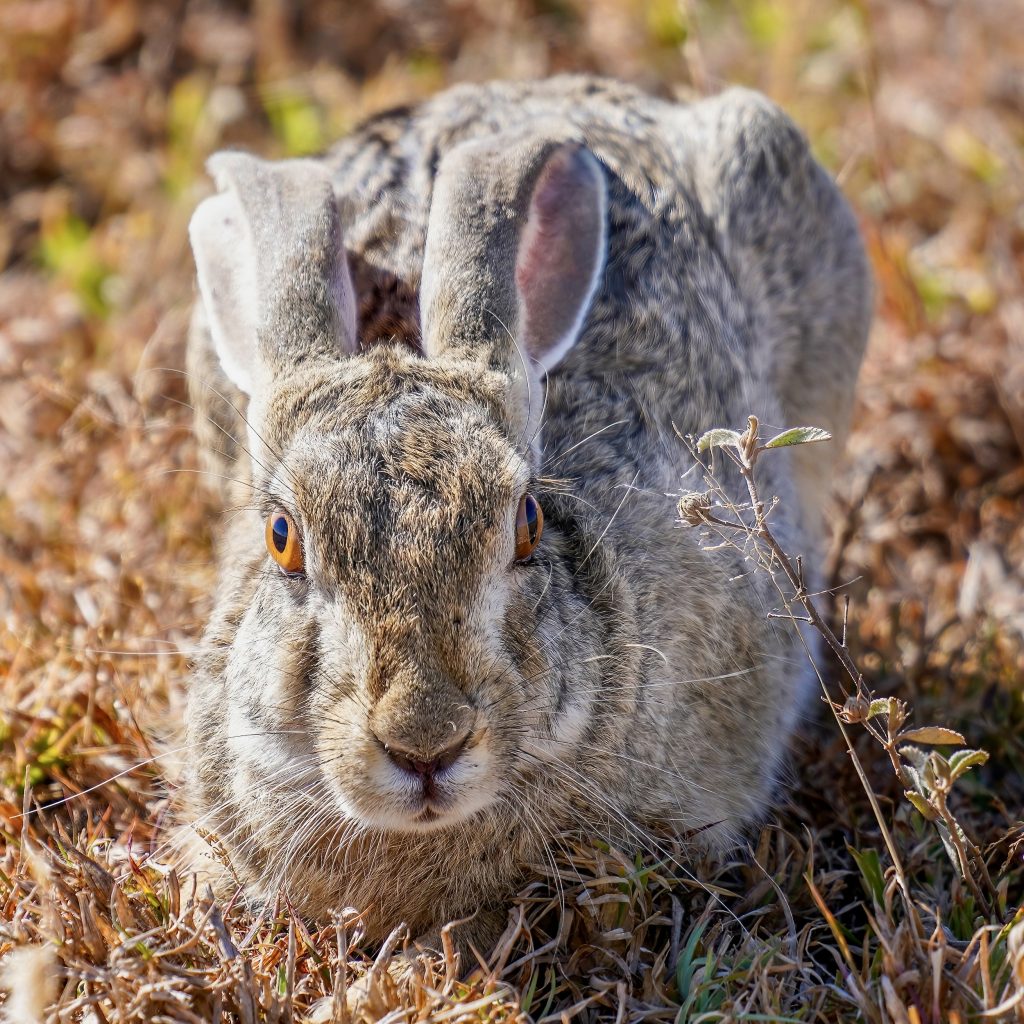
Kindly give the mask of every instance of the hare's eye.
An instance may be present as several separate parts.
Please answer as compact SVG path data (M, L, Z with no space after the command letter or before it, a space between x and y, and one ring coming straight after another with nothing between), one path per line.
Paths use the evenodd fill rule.
M266 543L270 555L288 575L300 575L303 570L303 560L298 531L291 517L283 511L277 511L268 518L266 528Z
M528 493L521 498L516 518L515 537L515 562L525 562L530 558L539 543L543 528L543 514L540 506L536 499Z

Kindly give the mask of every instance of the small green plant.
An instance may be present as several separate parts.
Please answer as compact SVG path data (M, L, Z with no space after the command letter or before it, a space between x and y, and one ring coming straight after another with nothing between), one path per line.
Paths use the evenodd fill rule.
M746 486L749 503L741 506L730 500L711 472L705 472L709 490L681 495L678 504L679 519L686 526L711 526L721 531L737 531L754 541L765 568L775 576L780 572L789 585L789 593L779 587L788 618L809 623L819 634L842 667L853 689L844 687L844 701L835 702L822 681L826 697L841 727L859 723L885 750L909 802L928 821L933 823L954 866L968 885L980 910L989 918L993 910L986 893L995 890L981 851L949 809L949 796L954 784L973 768L988 761L987 751L970 749L959 750L947 757L935 750L925 751L919 746L964 746L965 738L957 731L940 726L906 727L910 715L907 703L896 698L879 698L869 689L846 644L845 627L841 638L826 621L806 583L800 557L792 558L782 547L769 526L769 515L777 500L765 503L754 475L757 462L767 452L786 447L828 441L832 435L818 427L794 427L762 442L757 416L750 416L745 432L715 427L692 443L695 456L721 450L736 466ZM847 737L849 751L866 790L891 855L911 917L917 917L892 839L865 774ZM858 861L873 893L877 888L876 870Z
M322 149L326 142L322 111L304 92L296 88L281 84L264 90L261 99L272 130L286 157L306 156Z
M105 286L111 271L100 255L96 240L88 224L77 216L68 213L44 225L40 233L39 256L42 265L55 277L71 288L87 313L98 318L106 316L108 308Z

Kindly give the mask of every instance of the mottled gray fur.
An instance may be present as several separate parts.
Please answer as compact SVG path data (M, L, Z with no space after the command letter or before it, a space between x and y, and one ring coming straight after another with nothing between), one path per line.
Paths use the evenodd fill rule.
M212 310L196 308L188 360L199 435L211 464L227 477L251 480L247 509L223 524L220 587L192 684L188 712L190 814L222 839L236 871L258 899L283 886L295 904L314 915L349 904L363 910L374 939L402 920L429 946L446 920L476 914L461 936L485 946L496 934L523 863L540 859L550 838L565 829L640 847L665 824L704 847L725 848L766 806L806 688L805 655L792 629L765 615L780 604L771 580L729 549L705 550L696 532L676 527L673 500L693 462L677 436L724 425L742 428L750 412L770 426L823 425L837 442L762 460L761 489L782 500L772 522L782 543L811 557L821 541L821 501L843 442L870 315L870 279L854 216L789 119L760 95L737 88L690 106L670 105L617 82L569 76L542 82L457 87L418 107L368 121L316 165L272 166L227 156L214 169L250 223L259 287L254 337L232 340L232 359L251 351L246 394L222 373L209 328ZM516 293L517 255L539 178L557 153L554 193L580 231L555 237L571 253L531 305ZM439 817L421 817L376 736L428 754L456 734L470 737L457 765L440 778ZM266 554L264 521L281 507L301 525L306 578L287 579ZM524 490L537 495L547 521L531 563L511 565L514 513ZM576 342L546 379L529 358L544 362L546 338L567 329L578 309L584 318ZM584 260L600 230L608 234L592 302ZM346 337L345 282L350 272L358 303L358 338Z

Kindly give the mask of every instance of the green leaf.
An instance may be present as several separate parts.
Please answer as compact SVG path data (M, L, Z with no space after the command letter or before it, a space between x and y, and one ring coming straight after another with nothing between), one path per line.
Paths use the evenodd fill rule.
M923 783L921 779L921 775L919 769L908 763L903 765L903 770L914 786L923 790ZM905 751L909 749L915 750L918 748L902 748L901 751L905 756Z
M714 447L739 447L740 436L739 432L723 428L715 428L704 433L697 442L697 452L705 452Z
M929 763L932 768L935 778L942 782L947 786L952 781L950 767L948 761L936 751L931 751L929 758Z
M889 714L892 698L884 698L882 699L876 699L871 701L869 707L867 715L868 720L880 714Z
M952 780L958 779L974 766L985 764L989 758L988 752L983 750L973 750L969 749L955 752L949 759Z
M932 821L936 820L937 813L923 796L917 793L910 791L905 791L905 796L913 805L927 820Z
M694 959L697 947L707 923L706 921L697 924L691 932L685 947L680 953L676 966L676 981L681 1003L685 1003L690 995L690 987L697 965Z
M531 1005L533 1001L540 976L540 971L533 971L529 983L520 1000L520 1006L524 1013L528 1014Z
M856 862L861 873L866 894L879 906L884 906L884 877L878 852L873 849L859 851L848 844L847 847Z
M796 427L785 431L775 436L762 446L767 449L790 446L794 445L827 441L832 439L832 435L824 429L816 427Z
M918 773L922 772L927 764L928 756L926 752L918 748L911 745L907 745L899 748L900 754L915 768Z
M648 4L647 25L652 38L660 45L666 47L682 46L690 35L683 6L671 0L654 0Z
M935 726L931 726L907 730L899 735L899 739L934 745L938 744L945 745L962 745L966 742L962 734L951 729Z
M325 139L322 110L302 92L292 88L276 87L266 90L262 97L263 105L274 133L282 145L287 156L303 156L318 152L325 145Z
M108 310L105 287L111 273L100 254L98 244L86 222L73 215L68 215L45 226L41 233L39 244L39 256L45 267L59 279L67 283L74 291L87 312L97 317L103 317Z

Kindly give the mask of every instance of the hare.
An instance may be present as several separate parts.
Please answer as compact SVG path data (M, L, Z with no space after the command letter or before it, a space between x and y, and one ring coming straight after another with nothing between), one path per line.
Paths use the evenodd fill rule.
M190 228L199 285L188 356L198 433L212 464L245 494L221 536L219 588L187 703L189 815L217 837L254 901L282 889L306 913L358 907L371 941L403 921L426 949L438 947L440 926L467 917L458 938L484 949L500 932L523 868L565 831L643 847L653 828L668 828L704 851L724 850L766 809L807 690L806 654L792 628L765 615L780 602L769 577L675 523L673 497L694 460L678 437L758 417L768 425L822 425L842 444L870 318L871 283L854 216L789 119L759 94L737 88L688 106L665 102L616 82L578 76L454 88L423 104L373 118L321 159L271 162L228 151L209 161L218 192L199 205ZM781 498L772 523L783 544L810 555L822 539L822 502L835 452L812 446L759 464L763 493Z

